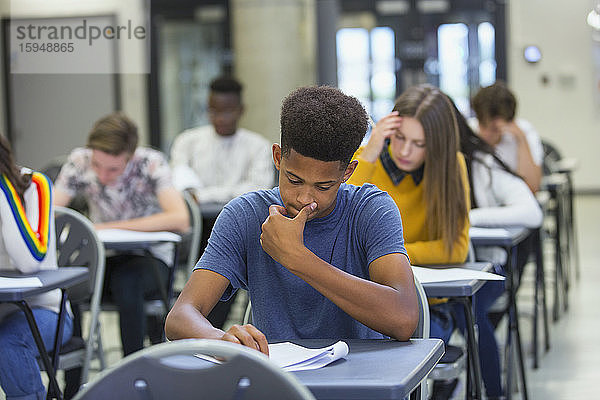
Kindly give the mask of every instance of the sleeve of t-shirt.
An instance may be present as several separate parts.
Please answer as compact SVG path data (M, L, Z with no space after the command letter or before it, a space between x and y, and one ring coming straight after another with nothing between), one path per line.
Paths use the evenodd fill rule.
M153 180L156 182L156 193L159 193L161 190L174 187L173 184L172 175L170 167L164 155L160 152L155 152L150 158L148 167L148 171L151 178Z
M247 245L245 224L241 224L238 220L239 216L246 215L247 210L242 208L238 199L235 200L226 205L219 215L214 225L206 248L200 259L196 265L195 269L206 269L217 273L229 280L230 285L223 295L221 300L226 300L239 288L245 288L247 284L246 251Z
M87 169L86 164L85 149L75 149L70 153L66 162L62 167L54 185L55 189L65 193L72 197L82 191L85 184L84 180L82 178Z
M404 245L403 233L401 217L398 208L392 199L386 192L378 191L374 191L368 194L368 198L360 212L358 220L358 229L359 237L366 253L367 263L369 264L378 258L388 254L397 253L408 255Z

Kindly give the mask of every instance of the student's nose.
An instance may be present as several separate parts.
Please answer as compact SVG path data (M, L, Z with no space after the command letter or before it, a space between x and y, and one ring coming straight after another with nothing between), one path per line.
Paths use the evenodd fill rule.
M297 201L301 207L311 204L312 202L316 202L316 199L312 190L308 189L300 189L297 196Z
M411 143L408 141L403 141L405 142L401 145L401 149L400 150L401 156L406 157L409 155L410 155L411 149Z

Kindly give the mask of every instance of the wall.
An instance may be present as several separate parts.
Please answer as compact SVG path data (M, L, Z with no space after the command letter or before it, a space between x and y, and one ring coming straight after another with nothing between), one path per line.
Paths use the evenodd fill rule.
M565 156L576 157L579 161L579 167L574 176L576 191L600 191L600 181L597 174L600 169L600 105L598 93L598 66L593 66L593 53L592 28L586 24L586 18L595 3L591 0L513 0L508 3L508 83L515 92L519 101L518 114L532 122L544 138L557 145ZM535 43L541 50L544 58L536 65L527 65L522 56L523 47ZM542 82L545 77L548 83Z
M240 126L257 131L273 142L279 142L279 114L282 100L292 89L302 86L315 84L316 78L315 53L316 49L315 30L314 0L231 0L233 50L235 73L244 85L244 101L247 105L245 114Z
M70 0L0 0L0 17L5 18L14 17L18 18L35 17L33 18L78 16L87 15L104 15L113 14L117 16L117 21L135 20L144 18L146 14L146 0L129 0L125 1L113 0L88 0L84 1ZM146 85L147 75L134 73L120 75L121 96L121 109L131 117L139 125L140 139L142 143L148 143L147 89ZM120 46L119 59L122 65L138 65L145 61L146 50L139 46L132 46L125 48L125 44ZM0 122L5 132L6 120L4 114L4 105L5 99L2 99L2 111L0 115ZM4 96L4 90L1 86L1 96Z

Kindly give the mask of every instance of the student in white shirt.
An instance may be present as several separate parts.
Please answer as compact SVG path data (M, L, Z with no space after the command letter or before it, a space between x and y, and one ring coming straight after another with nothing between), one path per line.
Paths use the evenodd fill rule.
M171 164L173 168L174 184L180 190L190 188L194 189L196 199L200 202L217 202L224 203L239 195L254 190L270 188L274 186L274 173L270 143L261 135L237 126L244 111L244 106L241 98L242 86L238 81L230 77L219 77L211 82L208 103L208 113L211 124L186 130L176 137L171 149Z
M461 149L466 161L471 189L471 202L472 208L469 213L470 225L477 227L494 227L523 226L535 229L541 225L543 216L536 199L524 180L513 172L495 153L491 146L473 132L460 112L455 108L460 135ZM479 328L479 344L482 375L488 399L499 398L503 396L498 348L494 332L494 327L488 317L488 312L493 303L504 292L504 285L498 281L489 281L475 295L476 322ZM477 248L477 259L494 262L498 272L502 272L500 266L506 264L506 253L501 247ZM519 248L519 258L517 268L521 270L526 262L532 245L531 240L526 240ZM462 317L462 312L456 312L458 322ZM463 320L458 325L465 325Z
M490 86L480 89L472 99L472 106L478 121L472 121L471 126L479 135L486 142L492 147L496 154L508 167L522 177L533 193L539 190L542 174L543 149L540 136L531 124L525 120L515 117L517 104L515 96L503 82L497 82Z

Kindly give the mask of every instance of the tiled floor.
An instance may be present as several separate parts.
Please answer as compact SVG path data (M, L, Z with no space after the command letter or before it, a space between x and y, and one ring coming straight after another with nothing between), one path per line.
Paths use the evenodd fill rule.
M550 325L551 348L548 353L541 353L540 366L536 371L531 368L531 325L533 277L527 275L519 292L519 301L522 338L526 359L529 399L536 400L592 399L598 397L596 386L600 384L600 341L597 339L600 331L600 312L597 307L600 302L600 292L596 285L600 285L600 255L598 244L600 237L600 196L582 196L575 199L579 246L581 276L578 281L574 281L570 291L568 312L561 315L560 321ZM108 364L112 365L121 358L120 352L117 314L107 313L102 316L102 331ZM238 307L235 311L235 319L243 317L243 307ZM456 398L463 398L463 392L459 389ZM552 278L547 276L550 291ZM4 400L4 395L0 390L0 400ZM97 363L93 362L93 368L97 369ZM98 372L92 370L92 377ZM515 398L519 398L519 393L515 393ZM552 307L551 295L549 306ZM546 260L551 263L549 255Z

